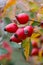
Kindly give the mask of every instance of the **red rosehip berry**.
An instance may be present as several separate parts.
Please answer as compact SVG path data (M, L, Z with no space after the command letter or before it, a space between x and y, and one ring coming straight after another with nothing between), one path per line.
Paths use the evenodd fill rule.
M10 41L13 42L20 43L22 41L19 39L18 38L16 35L17 34L15 34L11 36Z
M31 54L33 56L37 56L39 51L38 48L33 48Z
M25 24L29 21L29 17L28 14L24 13L20 13L22 14L18 14L16 17L16 18L20 24Z
M23 40L27 37L26 36L24 33L24 28L19 28L16 32L17 35L19 39Z
M33 27L31 26L26 26L24 29L24 31L28 38L29 37L32 35L33 31Z
M11 23L7 25L4 30L10 33L15 33L17 31L18 27L15 23Z
M34 48L38 48L38 45L36 41L32 41L32 45Z

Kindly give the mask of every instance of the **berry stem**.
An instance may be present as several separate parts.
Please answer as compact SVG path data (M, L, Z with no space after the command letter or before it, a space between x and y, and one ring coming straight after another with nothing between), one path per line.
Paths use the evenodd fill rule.
M40 21L29 19L29 21L34 21L38 22Z

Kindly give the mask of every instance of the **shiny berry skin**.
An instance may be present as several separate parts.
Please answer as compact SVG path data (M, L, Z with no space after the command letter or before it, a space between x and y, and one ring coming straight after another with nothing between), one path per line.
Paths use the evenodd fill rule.
M11 23L7 25L4 30L10 33L15 33L17 31L18 27L15 23Z
M28 14L24 13L21 13L17 15L16 18L20 24L25 24L29 21L29 17Z
M38 48L33 48L31 54L33 56L37 56L39 51Z
M17 35L19 39L23 40L27 37L26 36L24 33L24 28L19 28L16 32Z
M29 37L32 35L33 31L33 27L31 26L26 26L24 29L24 31L28 38Z
M13 35L10 37L10 41L13 42L20 43L22 41L19 39L18 38L16 35Z
M34 48L38 48L38 45L36 41L32 41L32 45Z

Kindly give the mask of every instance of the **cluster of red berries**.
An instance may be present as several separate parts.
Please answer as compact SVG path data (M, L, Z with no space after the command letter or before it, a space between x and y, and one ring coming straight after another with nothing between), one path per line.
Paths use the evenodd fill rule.
M10 33L14 33L14 34L10 39L10 41L17 42L17 43L22 42L22 39L23 41L26 37L30 37L32 35L33 31L33 27L32 26L28 26L19 28L17 25L18 24L12 23L11 23L7 25L4 30ZM22 14L17 14L19 15L15 16L19 23L21 24L25 24L29 21L29 17L28 14L24 13L20 13Z
M34 56L38 55L39 50L38 45L39 44L35 41L32 41L32 45L33 49L32 50L31 55Z
M41 48L38 47L38 43L36 41L32 41L32 46L33 48L31 54L33 56L38 56L41 49ZM42 54L43 57L43 50L41 54Z

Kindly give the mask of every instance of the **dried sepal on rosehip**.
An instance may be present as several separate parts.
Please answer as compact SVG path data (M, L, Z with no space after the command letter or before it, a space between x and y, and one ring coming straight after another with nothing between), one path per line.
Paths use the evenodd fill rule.
M19 43L23 40L18 39L18 36L15 34L10 37L10 41L13 42Z
M28 36L26 37L30 37L32 35L33 31L34 31L32 26L27 26L24 28L25 34Z

